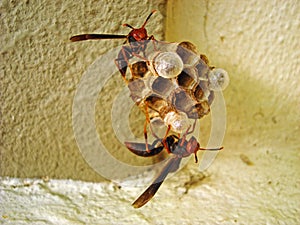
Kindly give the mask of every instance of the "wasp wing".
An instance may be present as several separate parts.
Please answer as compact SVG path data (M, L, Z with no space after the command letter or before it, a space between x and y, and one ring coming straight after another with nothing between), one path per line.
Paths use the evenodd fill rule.
M156 193L168 174L171 172L175 172L178 168L182 158L178 157L172 157L167 163L162 170L158 176L148 188L135 200L132 204L134 208L139 208L146 204L155 194Z
M139 156L147 157L156 155L157 154L161 152L164 148L165 147L161 144L158 146L156 146L156 145L158 141L155 141L152 145L148 144L148 150L150 151L147 151L146 145L147 144L143 143L125 142L126 147L133 153Z
M73 42L88 40L97 39L123 39L127 38L127 35L123 35L107 34L82 34L80 35L73 36L69 39Z

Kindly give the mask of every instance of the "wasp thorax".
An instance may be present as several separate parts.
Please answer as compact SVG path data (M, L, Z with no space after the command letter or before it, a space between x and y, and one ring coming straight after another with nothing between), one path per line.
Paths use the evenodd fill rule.
M191 124L191 123L186 114L182 112L177 113L173 111L169 112L165 115L164 121L167 126L171 126L171 128L174 132L179 133L181 133L187 130Z
M181 58L174 52L161 52L154 56L150 66L151 68L149 69L154 70L154 71L156 75L166 78L173 78L179 75L183 69L183 63Z
M215 91L219 91L223 90L228 86L229 82L229 77L227 72L223 69L219 68L215 68L210 71L208 75L209 85L208 84L209 89Z

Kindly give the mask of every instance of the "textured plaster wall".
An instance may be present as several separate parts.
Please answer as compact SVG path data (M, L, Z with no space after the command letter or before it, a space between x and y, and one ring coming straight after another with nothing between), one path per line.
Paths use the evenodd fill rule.
M174 0L169 2L166 32L166 40L171 41L189 40L197 45L199 51L206 54L210 60L211 64L226 69L230 75L230 84L224 93L226 101L228 116L226 142L236 138L240 140L228 149L228 151L243 147L253 147L253 151L258 147L290 147L282 151L294 151L299 150L299 98L300 94L299 77L300 47L299 43L300 33L299 1L294 0L286 1L241 1L237 0L223 1L178 1Z
M238 0L222 1L181 1L173 0L168 2L166 37L167 41L174 41L189 40L195 43L200 51L206 54L210 60L211 64L226 69L230 76L230 84L224 92L227 109L227 129L224 141L225 149L217 158L210 171L219 170L215 175L225 183L222 190L228 209L228 218L234 218L234 214L238 215L236 220L232 219L230 224L236 222L242 224L299 224L300 216L300 161L300 80L299 76L300 68L300 2L295 0L285 1L242 1ZM249 222L247 214L255 217L256 221ZM231 188L235 190L235 194L229 194ZM218 215L222 210L216 209ZM202 136L206 135L205 131Z
M132 24L143 19L151 9L158 8L159 12L149 24L149 29L158 39L163 38L163 27L156 24L165 24L165 39L169 41L189 40L196 44L199 51L206 54L212 64L225 69L229 72L231 81L224 93L227 109L227 129L224 141L224 150L206 173L199 173L195 164L191 160L187 167L165 182L154 199L141 209L131 209L130 204L144 188L120 187L110 184L98 184L60 180L0 179L1 220L8 224L196 224L300 224L300 143L299 88L300 56L300 2L295 0L279 1L234 0L226 1L185 1L169 0L165 11L162 2L151 1L137 4L143 11L136 16L136 4L124 7L121 2L109 6L97 2L77 5L66 2L62 6L51 2L42 5L30 3L12 6L13 2L2 2L1 11L3 32L1 46L2 67L1 78L1 176L67 178L98 181L102 179L87 166L78 151L72 131L71 111L74 92L83 72L98 56L119 43L114 42L71 44L67 40L71 34L92 31L122 33L128 31L118 25L127 22ZM122 81L118 79L112 81L97 102L96 109L104 112L95 118L99 122L110 116L109 107L105 109L105 102L111 102L110 96L116 85L122 86ZM204 146L209 134L209 117L202 121L202 132L200 138ZM101 134L109 140L111 127L97 127ZM107 146L116 146L115 142L108 141ZM106 15L98 13L105 8ZM122 156L127 157L126 150ZM123 147L117 143L117 148Z
M155 33L158 38L162 40L164 27L165 11L165 1L110 1L104 0L75 2L71 1L5 1L0 2L1 18L1 75L1 101L0 172L0 176L23 177L35 177L68 178L95 181L104 180L90 168L81 155L75 140L72 125L72 106L75 92L83 73L98 57L112 48L122 44L125 40L72 43L68 40L72 35L89 32L127 34L131 29L121 26L125 22L137 27L141 26L148 14L154 9L158 10L147 27L149 31ZM122 79L118 77L109 84L106 92L99 97L100 101L97 105L97 118L100 117L98 126L103 137L109 144L108 148L121 152L120 149L127 153L124 147L114 139L110 140L112 131L110 117L111 99L118 90L124 86Z

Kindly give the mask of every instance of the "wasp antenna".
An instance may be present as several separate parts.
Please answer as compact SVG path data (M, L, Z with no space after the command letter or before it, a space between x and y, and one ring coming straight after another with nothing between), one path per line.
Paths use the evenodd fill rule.
M218 151L223 149L225 147L221 146L223 147L215 148L201 148L200 146L199 150L203 150L214 151Z
M143 25L142 24L142 28L144 28L148 21L152 15L152 14L156 12L156 10L153 10L146 19Z
M129 27L129 28L133 29L135 28L128 24L123 24L123 26Z
M196 163L198 163L198 159L196 151L194 154L195 162Z

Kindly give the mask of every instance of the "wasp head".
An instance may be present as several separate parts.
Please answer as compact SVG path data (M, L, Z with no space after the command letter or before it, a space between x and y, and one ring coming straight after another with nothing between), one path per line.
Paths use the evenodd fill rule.
M128 27L132 29L133 30L129 33L127 39L128 37L129 42L140 41L147 40L148 37L147 32L145 28L145 26L152 15L155 11L154 9L146 19L144 23L141 28L135 28L128 24L124 24L122 25Z
M143 27L138 29L134 29L128 34L130 35L128 35L130 41L132 41L134 40L130 40L130 36L131 37L135 40L134 41L140 41L147 40L148 37L146 29Z

